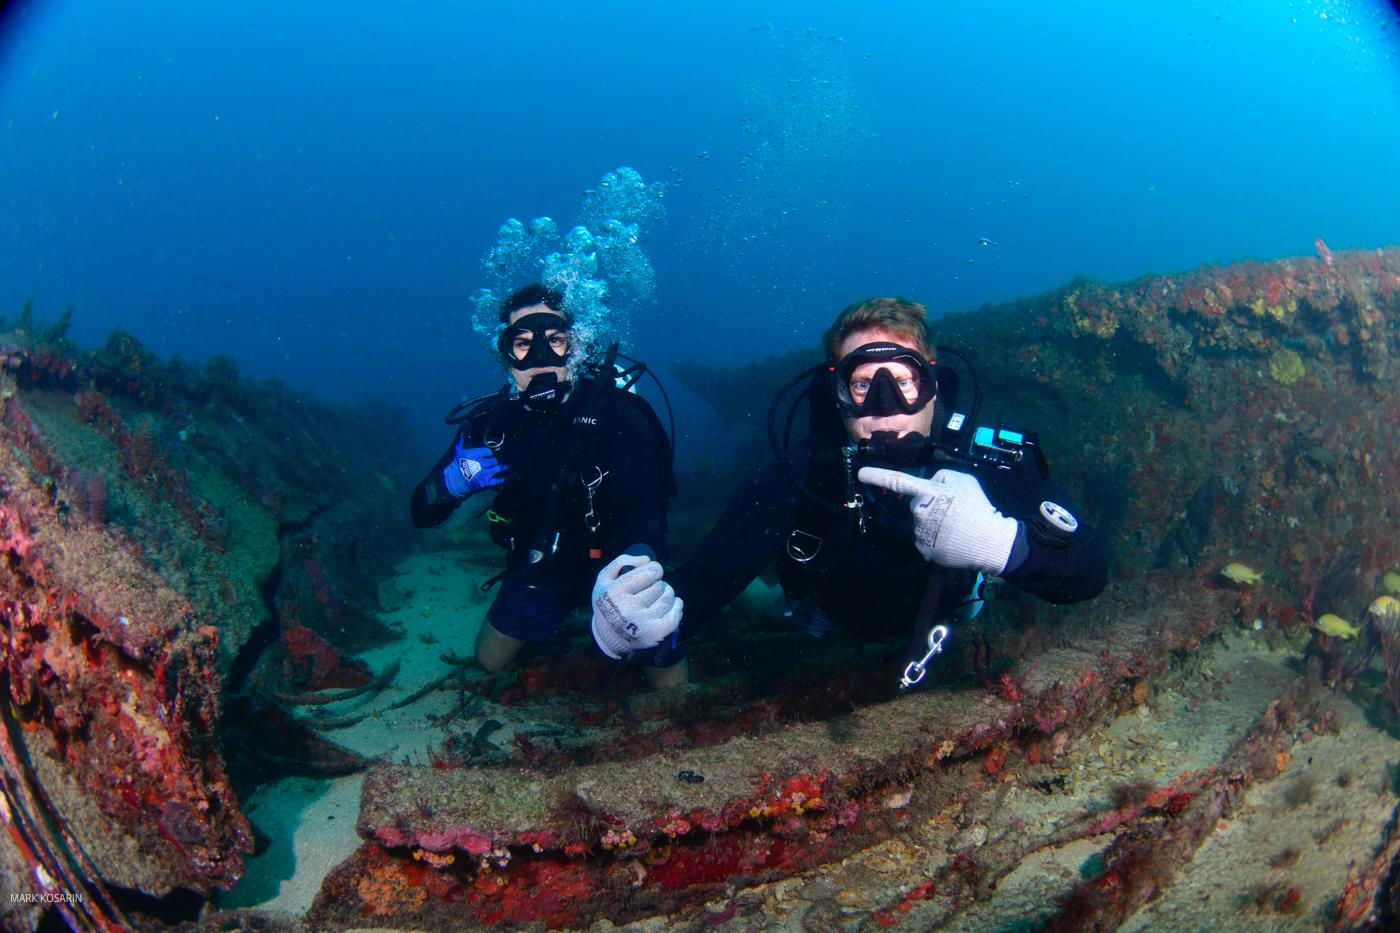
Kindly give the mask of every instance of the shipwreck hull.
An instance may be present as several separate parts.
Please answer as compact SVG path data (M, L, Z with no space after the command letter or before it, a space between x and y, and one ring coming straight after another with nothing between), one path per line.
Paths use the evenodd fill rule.
M894 651L839 647L801 663L782 654L794 639L727 613L731 638L695 642L696 686L659 695L600 660L581 636L546 662L497 677L460 673L438 685L461 696L454 721L425 759L368 762L334 743L337 712L306 714L326 700L384 684L353 656L397 637L376 619L376 586L413 544L401 516L413 468L393 459L408 447L385 416L330 409L276 387L248 385L222 362L198 372L154 361L127 337L86 356L29 324L6 344L0 376L0 618L4 619L3 894L85 892L83 905L6 901L5 925L30 929L55 910L75 925L270 924L310 928L636 928L997 929L1028 914L1050 929L1104 929L1144 923L1156 905L1175 911L1181 872L1228 843L1263 789L1296 782L1313 757L1364 717L1393 725L1400 673L1362 667L1368 638L1341 642L1311 627L1324 611L1360 621L1400 554L1395 532L1400 428L1400 250L1386 249L1206 269L1112 285L1081 281L1044 296L937 321L937 337L977 361L986 395L981 419L1037 431L1056 478L1112 555L1110 590L1092 603L1056 609L1026 597L1001 599L957 634L928 691L899 696ZM337 774L367 766L355 849L330 874L306 917L199 913L212 892L235 883L254 841L239 804L259 783L287 773ZM1399 842L1388 785L1342 828L1317 833L1316 890L1285 885L1252 896L1250 923L1326 922L1339 929L1389 923ZM739 370L687 367L681 375L743 434L752 398L771 394L770 375L805 368L812 353ZM674 527L701 529L728 491L694 473ZM1253 586L1220 577L1232 560L1262 572ZM536 725L493 745L502 720ZM367 449L380 458L346 474Z
M37 326L27 310L18 329L0 340L0 676L4 688L0 756L6 834L0 837L0 913L7 928L30 929L52 912L78 928L122 927L141 917L192 918L210 893L236 884L254 840L240 809L223 723L225 705L258 657L280 644L284 624L312 625L347 647L374 635L374 616L346 596L376 548L360 547L361 563L344 560L347 542L373 526L360 511L386 509L389 496L372 471L396 469L387 459L349 487L353 505L320 492L322 470L346 453L333 439L335 430L370 432L352 413L331 409L274 386L241 382L227 361L214 361L203 371L156 361L131 338L118 333L102 350L82 355L63 338L63 329ZM341 548L335 571L316 577L305 570L317 551ZM291 612L300 591L319 590L315 614ZM407 545L406 535L384 530L381 560ZM302 440L301 451L285 450L290 438Z
M602 918L619 925L663 916L688 928L929 929L995 904L998 885L1038 853L1089 843L1099 866L1034 906L1049 929L1112 929L1171 886L1175 874L1256 782L1273 780L1287 770L1300 740L1337 729L1332 695L1321 685L1318 665L1303 673L1283 665L1246 668L1239 675L1252 681L1253 705L1226 700L1181 715L1233 719L1225 740L1199 753L1182 753L1152 782L1115 801L1106 775L1083 775L1114 722L1133 719L1155 692L1188 678L1189 659L1213 640L1210 618L1234 619L1238 594L1200 591L1190 603L1175 597L1165 576L1126 599L1110 599L1087 625L1132 617L1134 621L1061 634L1027 663L986 685L935 691L862 707L836 719L784 725L766 734L551 772L517 766L387 765L366 778L358 831L367 841L327 879L306 921L311 929L388 925L411 929L590 928ZM1033 822L1016 802L1016 794L1055 801ZM1183 611L1200 621L1180 626Z
M734 885L768 881L845 858L899 832L911 823L999 785L1005 773L1048 766L1063 750L1069 736L1132 702L1133 686L1158 673L1192 633L1174 625L1176 607L1163 620L1144 619L1045 651L1025 675L1008 672L998 689L934 691L855 709L839 719L783 725L770 734L543 774L512 767L384 766L367 777L359 825L366 846L328 880L310 920L313 926L348 926L388 915L413 926L460 925L464 904L477 924L545 922L550 927L584 926L601 915L618 921L694 910ZM423 890L416 909L404 910L404 888ZM1203 598L1201 609L1216 615L1221 607Z
M1113 286L1084 282L1036 299L939 320L937 334L978 361L987 397L981 421L1037 429L1060 483L1107 542L1115 566L1110 590L1092 604L1056 610L1022 599L989 609L963 646L978 674L914 696L856 697L841 714L771 723L768 729L614 758L597 749L550 760L526 754L504 765L444 761L379 766L366 779L359 829L365 843L327 879L308 920L314 927L584 927L665 917L700 928L930 928L978 914L994 930L998 884L1010 886L1031 855L1092 844L1095 867L1041 893L1038 922L1053 929L1112 929L1170 890L1178 871L1229 819L1254 786L1289 773L1299 745L1337 730L1337 692L1356 686L1358 648L1314 634L1312 619L1328 610L1359 619L1399 556L1392 523L1400 474L1400 405L1392 359L1400 339L1400 250L1376 250L1328 258L1241 264ZM1006 812L1008 794L1073 781L1119 723L1160 691L1188 689L1222 641L1241 636L1293 657L1296 663L1249 662L1236 676L1254 688L1227 717L1232 725L1201 757L1120 793L1105 783L1084 787L1073 804L1032 828ZM1340 928L1379 923L1396 842L1385 827L1368 824L1351 871L1333 879L1333 901L1304 905ZM689 367L682 376L738 426L755 398L772 393L767 374L797 370L811 360L797 356L740 371ZM1260 923L1296 915L1302 895L1287 886L1259 899ZM1233 560L1247 560L1265 579L1254 587L1225 581L1218 572ZM782 695L724 710L726 723L771 715ZM1387 717L1381 691L1373 685L1359 695ZM1187 730L1200 709L1183 706L1175 723Z

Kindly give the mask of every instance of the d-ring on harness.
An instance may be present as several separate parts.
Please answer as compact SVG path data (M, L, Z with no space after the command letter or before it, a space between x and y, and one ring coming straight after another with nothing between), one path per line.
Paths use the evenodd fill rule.
M906 689L920 682L925 675L927 666L935 656L942 652L944 641L950 632L946 626L940 624L933 627L929 632L927 643L928 649L924 656L917 661L911 661L906 667L900 680L900 689Z

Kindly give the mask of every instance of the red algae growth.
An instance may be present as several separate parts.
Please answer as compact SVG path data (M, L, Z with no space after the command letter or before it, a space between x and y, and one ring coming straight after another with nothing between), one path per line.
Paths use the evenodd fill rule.
M243 382L230 361L215 359L201 369L158 360L129 335L116 333L98 351L81 352L66 339L67 316L46 327L27 308L17 321L0 323L0 615L4 628L0 790L8 833L0 838L0 915L6 928L30 928L51 912L74 928L118 928L180 917L178 902L203 899L238 882L255 841L239 800L257 770L226 742L228 713L242 703L239 686L262 651L248 651L282 628L293 591L310 584L287 559L362 533L373 524L356 518L388 505L384 486L372 479L344 506L317 489L316 463L337 457L334 432L357 419L356 413L327 408L275 385ZM328 602L298 619L348 650L375 633L373 614L362 610L359 631L342 606ZM363 567L392 560L395 535L385 532L383 549L361 548ZM306 450L286 453L282 438L304 437ZM325 625L332 611L342 611L339 627ZM273 493L290 507L272 508L266 500ZM36 883L53 897L33 898ZM396 470L388 460L371 470Z

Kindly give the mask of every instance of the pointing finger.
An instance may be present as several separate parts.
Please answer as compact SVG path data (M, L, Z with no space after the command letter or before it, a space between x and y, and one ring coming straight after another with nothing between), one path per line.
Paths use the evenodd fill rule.
M929 481L899 471L875 467L862 467L857 474L861 482L886 489L901 495L915 496L928 491Z

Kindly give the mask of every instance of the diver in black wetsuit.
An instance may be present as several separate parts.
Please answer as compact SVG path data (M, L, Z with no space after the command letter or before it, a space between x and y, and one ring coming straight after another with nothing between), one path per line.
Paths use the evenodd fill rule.
M512 661L526 642L548 640L572 609L585 606L597 569L624 550L665 556L666 501L671 493L669 443L655 414L644 398L620 389L613 380L582 372L571 329L572 323L560 293L537 284L516 291L502 303L503 332L497 345L513 376L511 385L466 411L453 443L413 491L409 508L415 525L428 528L446 520L466 498L489 489L500 489L485 514L494 540L507 550L507 570L476 639L476 661L488 671L497 671ZM650 651L630 657L657 686L686 675L675 637L654 642Z
M1106 562L1102 551L1048 486L1029 453L1039 454L1027 435L989 429L972 444L956 444L951 436L973 426L949 421L938 403L938 380L928 344L924 306L901 299L874 299L846 308L824 335L829 361L816 378L841 420L788 450L739 489L691 561L662 579L660 566L647 567L649 580L679 595L687 624L701 624L734 598L775 558L787 596L803 601L818 625L827 620L867 638L910 637L905 687L917 682L934 653L934 629L980 603L981 582L993 576L1057 604L1094 598L1106 584ZM614 574L631 559L625 555L601 572L594 602L594 637L610 655L670 634L670 618L637 601L608 600L609 588L629 588L629 575ZM822 406L822 393L814 390L808 404Z

